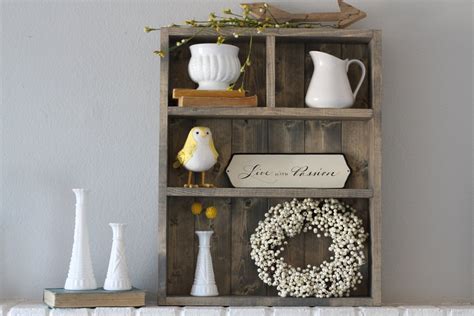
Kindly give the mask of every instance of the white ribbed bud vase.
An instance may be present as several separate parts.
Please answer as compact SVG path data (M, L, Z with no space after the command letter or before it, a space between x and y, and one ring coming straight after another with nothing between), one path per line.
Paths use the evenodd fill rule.
M213 231L195 231L196 235L198 236L199 244L199 249L196 266L194 282L191 291L191 295L196 296L218 296L218 290L215 281L211 254L210 249L210 241Z
M96 289L97 285L93 271L90 253L86 215L86 194L88 191L84 189L73 189L76 199L74 239L72 253L70 261L68 276L66 280L64 288L67 290L83 290Z
M191 79L199 85L197 90L226 90L230 84L234 83L239 78L241 65L238 56L239 48L235 46L226 44L207 43L205 44L196 44L190 46L191 56L188 66L188 72Z
M124 237L124 230L127 224L119 223L110 223L111 229L112 227L113 237L112 246L109 264L106 279L104 285L104 290L129 290L132 288L131 283L128 272L128 269L125 251Z

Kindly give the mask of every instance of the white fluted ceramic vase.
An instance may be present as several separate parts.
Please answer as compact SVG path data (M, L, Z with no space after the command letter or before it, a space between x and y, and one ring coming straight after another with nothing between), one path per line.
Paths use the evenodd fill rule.
M104 290L130 290L132 287L128 272L128 268L127 263L125 250L124 235L124 230L127 224L119 223L109 223L112 229L113 235L112 247L111 252L107 275L104 285Z
M68 276L66 280L64 288L68 290L82 290L97 289L97 284L94 275L90 253L86 214L87 199L86 196L88 191L84 189L72 189L76 197L76 211L75 220L74 239L72 253L70 261Z
M199 244L199 250L198 254L194 281L191 292L191 295L196 296L218 296L218 290L215 281L211 254L210 249L210 241L213 231L195 231L196 235L198 236Z
M241 65L238 56L239 48L235 46L226 44L207 43L190 45L191 57L188 66L188 72L191 79L199 85L197 90L225 90L239 78Z

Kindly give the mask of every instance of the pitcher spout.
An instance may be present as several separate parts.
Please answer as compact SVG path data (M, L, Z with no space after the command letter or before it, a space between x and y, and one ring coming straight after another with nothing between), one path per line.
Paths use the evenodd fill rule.
M315 66L320 64L323 63L335 63L339 61L340 62L345 62L345 60L343 60L327 53L319 51L310 51L309 53L312 59Z

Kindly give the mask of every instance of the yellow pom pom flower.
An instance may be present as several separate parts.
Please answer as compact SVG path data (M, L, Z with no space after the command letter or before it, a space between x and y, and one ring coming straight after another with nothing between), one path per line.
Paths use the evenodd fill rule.
M200 215L202 211L202 204L198 202L194 202L191 206L191 211L193 215Z
M207 218L211 220L216 218L217 216L217 208L213 206L206 208L205 214Z

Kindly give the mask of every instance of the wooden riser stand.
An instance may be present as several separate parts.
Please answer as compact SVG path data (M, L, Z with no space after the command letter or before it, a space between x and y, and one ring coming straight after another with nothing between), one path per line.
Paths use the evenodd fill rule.
M248 95L257 95L258 108L215 108L179 107L172 94L174 88L197 88L187 75L187 66L190 56L188 47L181 47L161 60L161 92L160 107L158 253L158 304L163 305L217 305L224 306L247 305L278 306L361 306L380 305L381 297L380 273L381 259L381 64L381 32L372 30L293 29L268 29L259 35L252 29L238 29L239 39L232 39L233 28L221 29L230 44L240 47L239 57L243 61L248 51L248 35L253 34L252 66L247 70L245 85ZM349 297L328 299L279 297L275 289L264 285L257 275L255 266L250 258L249 237L270 206L293 197L338 198L353 205L370 235L365 248L368 262L360 268L365 280ZM344 189L249 189L232 187L224 171L233 153L293 153L344 153L352 172ZM308 53L312 50L321 50L342 58L356 58L363 61L369 73L351 109L314 109L304 107L304 97L314 68ZM207 126L212 130L215 144L220 156L217 164L206 176L216 185L215 189L183 189L187 174L186 170L173 169L170 164L183 144L190 128L197 125ZM214 235L211 248L219 297L193 297L189 294L193 282L197 247L194 236L195 220L190 211L190 204L196 201L215 206L220 212L214 224ZM290 244L284 254L285 260L294 265L318 264L329 257L329 240L306 233L289 240ZM168 51L169 44L194 34L194 28L162 28L161 33L161 49ZM203 29L190 44L216 41L213 29ZM359 79L358 69L350 67L348 75L352 85Z

